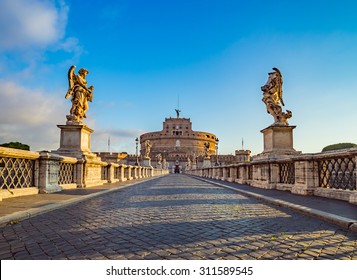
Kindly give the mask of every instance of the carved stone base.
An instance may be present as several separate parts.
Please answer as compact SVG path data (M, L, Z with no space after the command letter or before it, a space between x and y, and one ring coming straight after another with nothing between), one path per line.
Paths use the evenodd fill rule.
M152 168L151 161L151 159L149 158L144 158L142 164L142 166L147 167L148 167Z
M264 151L260 154L255 157L254 156L254 160L268 159L272 159L288 157L301 153L297 151L293 148L293 129L297 126L275 126L273 125L266 128L261 131L264 136Z
M84 153L88 155L92 154L90 150L90 136L93 130L83 124L68 124L66 125L56 125L61 129L60 140L60 148L55 152L59 154L80 158L81 158Z
M207 168L211 167L211 163L210 158L204 158L203 163L202 169L203 168Z

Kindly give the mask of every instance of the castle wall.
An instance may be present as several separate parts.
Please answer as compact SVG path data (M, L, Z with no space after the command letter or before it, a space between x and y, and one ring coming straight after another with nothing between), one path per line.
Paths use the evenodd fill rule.
M192 131L192 124L189 118L166 118L161 131L158 131L146 133L140 136L140 153L145 154L145 141L149 139L152 146L150 156L153 159L159 152L168 160L181 159L179 160L187 159L187 156L193 156L193 154L199 156L204 154L204 143L209 142L210 146L208 153L210 155L216 155L216 135L208 132L196 131Z

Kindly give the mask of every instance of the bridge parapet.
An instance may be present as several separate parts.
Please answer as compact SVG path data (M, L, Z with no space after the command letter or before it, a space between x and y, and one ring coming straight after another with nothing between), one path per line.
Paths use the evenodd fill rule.
M64 189L97 186L106 183L112 183L129 180L134 180L167 174L169 170L158 169L139 166L127 165L102 161L98 158L94 159L88 158L79 159L74 157L69 157L46 151L38 152L29 151L0 147L0 199L33 194L58 192Z
M288 158L259 160L223 166L215 166L204 168L197 168L192 170L188 170L186 173L197 176L210 178L242 184L247 184L254 187L282 190L301 195L312 195L325 197L347 201L351 203L357 204L356 166L357 158L357 148L340 150L313 154L303 154L292 156Z

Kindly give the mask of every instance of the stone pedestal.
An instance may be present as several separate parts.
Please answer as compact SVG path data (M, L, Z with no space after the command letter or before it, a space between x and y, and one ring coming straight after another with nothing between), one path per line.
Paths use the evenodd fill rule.
M297 126L277 126L271 125L261 131L264 137L264 151L260 154L255 157L255 159L274 159L288 157L301 153L296 151L293 147L293 129Z
M39 171L39 193L50 193L62 191L62 187L59 186L59 166L60 156L43 151L44 152L40 152Z
M203 160L203 164L202 168L207 168L211 167L211 162L210 158L204 158Z
M151 161L151 159L149 158L144 158L142 164L142 166L152 168Z
M61 129L60 140L60 148L56 152L60 154L64 154L68 156L80 157L84 154L90 153L90 136L93 130L83 124L68 124L66 125L56 125Z
M56 125L61 129L60 140L60 148L53 152L57 154L78 159L83 163L77 163L77 183L77 187L81 188L93 186L101 185L108 181L107 174L105 169L108 163L102 161L100 157L90 151L90 135L94 131L82 123L68 121L66 125Z

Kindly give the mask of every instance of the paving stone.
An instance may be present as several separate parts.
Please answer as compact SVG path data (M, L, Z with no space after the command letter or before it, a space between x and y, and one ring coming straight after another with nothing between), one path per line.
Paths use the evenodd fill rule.
M207 259L331 259L356 259L357 233L347 231L338 227L284 208L270 205L227 189L222 188L185 176L176 174L159 178L69 206L24 220L14 225L0 226L0 259L73 259L145 259L149 260L172 259Z

